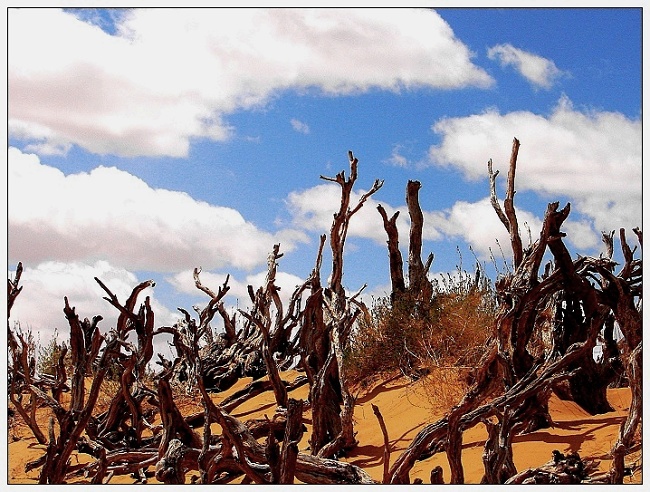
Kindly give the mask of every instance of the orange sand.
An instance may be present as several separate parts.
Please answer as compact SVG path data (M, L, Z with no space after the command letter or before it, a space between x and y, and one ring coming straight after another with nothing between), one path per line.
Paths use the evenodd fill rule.
M440 384L425 380L416 383L400 378L393 378L356 393L355 428L359 445L344 459L367 471L376 480L381 481L383 470L383 437L377 420L371 408L371 403L379 407L385 421L391 445L391 464L409 444L420 429L444 415L452 399ZM629 406L630 394L628 389L611 389L608 397L615 411L604 415L590 416L573 403L551 397L550 408L555 427L515 438L513 446L514 462L519 471L540 466L551 459L551 452L556 449L566 454L577 450L581 457L599 460L601 470L607 470L611 464L608 455L617 437L620 424L626 416ZM16 416L15 423L9 430L8 459L8 484L32 484L37 482L39 469L24 473L25 463L42 455L46 446L38 444L20 418ZM466 483L479 483L483 473L482 455L486 434L484 426L480 424L464 433L463 462ZM267 392L248 401L233 411L233 415L241 420L274 415L273 392ZM450 472L445 453L439 453L424 461L416 463L410 474L411 479L420 478L428 484L431 469L438 465L442 466L444 480L448 483ZM179 396L177 403L184 416L201 410L200 401ZM310 412L305 412L305 422L307 429L299 450L306 452L311 431ZM230 391L213 396L217 403L231 393L245 386L251 379L241 379ZM47 433L48 409L39 409L40 428ZM307 399L308 386L306 385L290 393L293 398ZM134 479L128 476L116 476L109 483L133 483ZM625 478L625 483L641 483L641 475L638 471L635 476ZM72 463L89 460L86 455L73 455ZM640 450L627 457L627 462L640 458ZM291 371L282 376L292 381L298 373ZM219 426L213 423L213 432L220 432ZM432 384L438 384L436 391L432 392ZM189 472L188 480L198 472ZM147 483L158 483L152 477Z

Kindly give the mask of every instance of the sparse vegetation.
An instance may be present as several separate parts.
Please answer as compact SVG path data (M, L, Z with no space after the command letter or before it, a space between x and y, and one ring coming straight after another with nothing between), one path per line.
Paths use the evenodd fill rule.
M37 344L37 370L39 374L49 376L54 378L57 374L57 368L59 365L59 360L63 355L64 365L67 369L71 369L71 357L68 352L68 348L64 342L59 342L59 337L58 330L55 328L51 338L44 345L39 341Z
M483 353L488 340L494 333L494 324L496 312L496 297L490 283L478 271L475 276L459 270L456 275L449 275L433 282L433 295L425 304L427 309L422 309L422 303L404 295L392 302L388 297L378 299L370 310L371 316L361 319L352 335L346 361L349 365L352 379L357 383L366 384L377 378L399 372L414 380L439 368L453 367L458 369L475 367Z

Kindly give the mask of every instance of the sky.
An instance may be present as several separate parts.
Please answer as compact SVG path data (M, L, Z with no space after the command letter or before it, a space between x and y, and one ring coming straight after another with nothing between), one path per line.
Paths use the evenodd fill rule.
M363 287L367 303L390 292L386 237L376 205L399 214L400 245L406 258L409 225L404 193L409 179L421 181L420 200L425 220L423 254L434 253L431 276L473 269L477 261L491 279L507 270L511 256L508 235L489 203L488 159L501 171L496 188L502 200L513 138L520 139L515 203L525 245L537 238L548 202L571 203L571 212L563 228L572 254L597 255L603 251L600 231L631 229L642 225L642 9L635 8L280 9L84 9L29 8L7 10L7 191L7 276L12 277L20 260L23 264L22 290L10 318L36 333L41 341L69 331L62 310L65 295L82 318L101 314L103 331L114 325L117 313L93 278L98 276L123 302L136 284L152 278L157 284L144 293L151 296L157 326L171 325L181 316L177 309L205 305L208 298L193 285L192 270L200 266L202 282L215 290L230 274L229 310L249 306L246 287L263 285L267 254L280 243L278 284L285 299L312 272L320 235L328 233L340 196L338 185L319 178L349 171L348 149L360 160L354 197L370 189L376 178L385 182L352 220L346 248L343 284L352 293ZM170 356L165 340L156 342L158 350ZM324 282L330 270L326 253L322 272Z

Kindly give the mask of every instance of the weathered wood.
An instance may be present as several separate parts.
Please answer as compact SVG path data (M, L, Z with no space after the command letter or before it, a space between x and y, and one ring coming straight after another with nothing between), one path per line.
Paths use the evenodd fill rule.
M91 481L91 484L103 484L103 481L106 475L108 470L108 466L106 458L106 449L101 447L100 453L98 459L98 465L97 470Z
M344 246L347 236L348 228L350 220L354 214L360 210L366 200L380 189L383 185L383 180L375 180L370 190L362 195L354 208L350 208L350 201L353 187L358 177L358 160L350 150L348 153L350 168L350 177L346 180L344 171L337 174L335 178L330 178L321 176L321 179L335 182L341 186L341 198L339 210L334 215L334 219L330 231L330 242L332 254L332 271L329 284L331 289L342 297L343 294L342 280L343 274L343 258Z
M516 269L520 265L523 258L523 251L516 213L514 208L515 182L516 167L518 154L520 143L518 139L514 138L513 140L507 184L506 195L504 202L504 211L508 221L511 244L513 255L513 264Z
M372 409L378 421L383 437L384 441L383 462L383 467L382 484L388 484L390 477L389 473L390 465L390 454L391 454L388 434L384 419L379 409L375 404L371 404Z
M322 458L315 456L299 453L296 465L296 471L295 475L298 480L308 484L334 485L343 484L377 484L365 471L354 465L332 459Z
M99 363L99 368L94 375L90 390L86 396L85 405L78 411L74 413L74 420L72 411L67 411L59 421L60 435L55 439L53 429L50 433L50 439L47 452L48 458L39 475L39 483L59 484L63 482L68 468L69 459L82 433L86 427L99 396L101 386L110 365L109 360L113 359L118 350L119 343L117 339L112 339L107 342Z
M284 319L282 305L275 282L277 267L277 260L283 256L279 252L280 244L275 244L267 260L268 267L264 286L260 288L254 298L254 305L250 314L240 309L241 314L260 329L263 338L261 346L261 351L266 367L266 371L273 388L274 395L279 406L286 407L288 397L286 388L281 379L277 365L273 357L274 348L284 344L286 336L283 325ZM271 319L271 306L275 307L276 311L275 324ZM275 338L276 334L281 334L280 338Z
M281 458L280 457L280 448L274 433L270 431L268 432L264 449L264 455L270 471L270 477L269 482L274 484L279 483L280 477Z
M574 344L562 358L552 361L547 361L543 366L531 371L503 394L494 398L489 402L462 415L458 422L458 430L464 431L507 407L515 408L531 397L547 390L558 380L570 377L571 373L562 372L566 367L585 353L592 350L597 336L597 331L591 339L585 342ZM409 483L408 476L409 472L417 460L434 455L434 453L445 449L449 421L447 415L436 422L425 426L416 436L404 452L400 455L391 468L391 483L398 484Z
M610 469L611 483L616 484L622 484L625 473L625 456L633 443L637 429L641 421L642 415L642 342L639 342L636 348L629 354L627 372L630 383L630 388L632 395L630 407L628 415L619 430L618 438L611 451L612 459L612 464Z
M287 408L287 424L284 437L281 454L279 484L291 484L294 482L295 470L299 451L298 446L303 434L302 416L303 410L303 401L289 398Z
M413 181L409 180L407 184L406 197L406 201L411 222L409 236L408 272L409 284L408 289L413 299L425 304L425 308L431 300L432 290L431 282L427 279L427 271L433 258L430 256L425 266L421 258L424 217L419 202L419 192L422 184L418 181Z
M8 391L10 400L14 408L28 426L39 443L43 444L47 443L47 438L40 428L36 419L35 413L38 402L35 392L30 389L33 385L34 370L30 368L29 357L29 344L22 335L11 330L8 324L8 344L12 362L10 366L9 385ZM27 406L23 405L22 396L24 387L29 390L29 401ZM18 288L16 283L16 290L15 297L23 287ZM20 280L20 275L16 274L16 279Z
M176 485L185 483L185 472L182 465L184 450L184 445L179 439L172 439L169 444L168 448L163 456L157 463L155 469L155 476L157 480L168 485Z
M391 281L391 300L394 301L396 297L405 292L406 288L403 271L403 260L401 252L399 248L399 242L398 231L396 221L399 215L399 210L389 219L383 206L380 203L377 208L383 220L384 228L388 237L387 241L389 258L389 269Z
M490 185L490 198L491 204L497 215L499 219L505 227L508 232L510 232L510 224L506 215L503 211L499 202L496 189L496 179L499 173L499 170L493 171L493 163L491 159L487 162L488 170L488 174Z
M430 483L433 485L440 485L444 484L443 475L443 471L442 467L438 465L431 470L430 477Z
M160 378L158 382L158 399L160 403L160 415L163 426L163 435L159 447L159 457L164 456L172 440L177 439L187 446L192 447L200 448L202 444L201 438L191 428L183 417L174 400L172 389L167 378Z
M321 291L312 286L312 294L307 302L306 310L310 310L309 317L301 330L313 331L301 336L302 349L306 351L306 364L309 368L308 376L312 381L310 395L313 429L310 441L312 453L321 457L331 457L355 446L353 426L354 399L347 387L348 383L343 362L343 354L347 346L349 333L359 310L353 313L342 282L343 272L344 249L351 218L359 211L367 200L382 187L384 181L376 180L370 190L360 196L355 206L350 205L353 188L358 176L358 161L350 150L348 154L350 169L350 177L346 179L344 170L334 178L320 177L339 184L341 189L339 209L334 215L330 231L330 244L332 259L332 268L327 288Z
M588 478L590 472L594 471L596 465L592 462L582 460L578 453L572 453L566 456L555 449L553 452L553 459L542 466L538 468L525 470L509 478L505 483L509 484L580 484Z
M9 279L7 281L7 318L9 319L12 307L17 297L21 292L23 287L19 285L23 270L22 262L18 262L13 280Z

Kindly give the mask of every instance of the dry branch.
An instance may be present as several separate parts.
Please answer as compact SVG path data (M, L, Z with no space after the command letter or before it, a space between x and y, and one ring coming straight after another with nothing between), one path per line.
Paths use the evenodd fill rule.
M390 455L391 453L390 448L389 439L386 427L383 417L379 409L375 404L371 404L371 406L380 426L384 441L383 464L383 471L382 484L388 484L390 477L389 473L390 463Z

